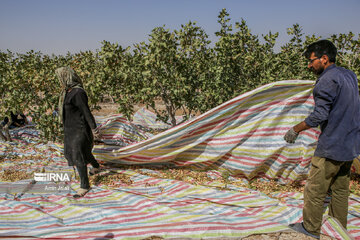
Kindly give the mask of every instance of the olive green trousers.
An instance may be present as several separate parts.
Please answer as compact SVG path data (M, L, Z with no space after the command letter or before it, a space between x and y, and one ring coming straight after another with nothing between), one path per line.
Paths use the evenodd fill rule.
M305 186L304 193L303 225L307 231L315 235L320 235L322 221L324 210L324 201L329 190L331 191L331 200L329 206L329 215L337 219L343 226L346 230L347 222L348 204L350 173L351 166L353 161L340 162L325 158L313 157L311 163L312 163L308 179Z

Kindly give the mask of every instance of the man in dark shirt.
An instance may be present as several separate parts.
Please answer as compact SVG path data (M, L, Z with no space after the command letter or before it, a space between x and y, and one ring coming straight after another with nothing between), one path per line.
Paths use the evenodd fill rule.
M296 125L287 132L284 138L288 143L294 143L299 133L304 130L314 127L320 126L321 132L315 152L311 162L311 168L304 191L304 199L303 222L289 225L293 229L319 239L321 229L324 201L329 189L333 193L329 207L329 215L335 218L346 228L347 224L348 202L350 174L350 170L353 160L360 155L360 104L358 82L356 75L351 71L335 65L337 50L333 43L327 40L320 40L308 46L304 54L309 61L308 68L319 76L316 82L313 92L315 107L312 113L303 121Z

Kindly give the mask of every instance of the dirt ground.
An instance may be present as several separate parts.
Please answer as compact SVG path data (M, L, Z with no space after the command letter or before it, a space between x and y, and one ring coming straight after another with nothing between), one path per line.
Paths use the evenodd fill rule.
M118 110L118 104L106 103L101 103L99 106L102 108L98 110L94 110L91 112L95 115L105 116L114 114L118 113L117 108ZM136 110L140 108L141 107L137 107Z
M247 237L241 239L246 240L312 240L315 239L311 237L303 234L302 233L292 232L286 233L288 232L282 232L280 233L274 233L266 234L254 235ZM320 239L323 240L331 240L336 239L325 235L321 235Z
M313 240L314 238L305 235L301 233L293 232L277 232L279 233L260 234L252 235L247 237L241 238L217 238L213 240ZM153 236L145 239L143 240L163 240L164 238L157 236ZM334 240L336 239L325 235L321 235L320 239L323 240ZM192 239L180 238L172 238L172 240L190 240Z
M99 110L95 110L91 112L95 115L104 116L118 113L118 104L108 103L102 103L98 105L102 108ZM165 105L164 105L159 101L157 101L156 106L158 110L166 110ZM134 106L134 112L135 112L141 108L146 106L141 104L139 105ZM178 116L181 116L182 114L182 110L178 110L175 114ZM194 113L195 117L196 116L200 115L200 113ZM152 108L151 110L150 108L149 110L153 112Z

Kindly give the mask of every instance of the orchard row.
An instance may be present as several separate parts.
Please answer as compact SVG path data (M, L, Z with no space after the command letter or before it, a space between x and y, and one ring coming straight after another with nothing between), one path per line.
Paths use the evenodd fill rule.
M53 113L57 110L60 85L55 74L55 69L62 66L71 66L83 80L85 89L89 96L89 103L92 108L97 108L99 104L107 99L119 104L119 112L131 119L136 104L143 104L156 113L161 121L170 121L172 125L176 125L175 112L181 111L185 118L195 113L202 113L240 94L270 82L291 79L316 79L307 69L307 60L301 55L308 44L321 38L321 36L304 36L301 28L297 23L288 29L289 41L275 50L278 33L270 33L260 36L252 34L244 20L232 24L228 14L224 8L217 17L221 29L215 33L217 40L213 44L203 29L193 22L187 23L177 30L169 30L164 26L153 29L147 41L135 44L131 47L124 48L116 43L103 41L99 50L63 55L47 55L34 51L23 54L15 54L9 51L0 53L0 116L3 117L11 111L28 111L47 140L61 140L61 127ZM350 33L330 36L332 40L339 49L337 64L353 70L359 77L360 71L360 37ZM156 103L160 101L166 108L158 109Z

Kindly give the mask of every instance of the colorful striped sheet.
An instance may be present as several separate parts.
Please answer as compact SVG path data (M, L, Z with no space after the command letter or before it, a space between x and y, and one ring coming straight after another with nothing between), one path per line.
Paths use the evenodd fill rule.
M110 188L103 186L94 187L84 198L76 199L72 198L70 194L48 194L26 193L21 196L2 193L0 197L0 237L10 237L19 236L23 239L42 238L93 239L97 238L130 239L142 239L153 236L159 236L165 238L218 238L243 237L254 234L292 231L286 226L290 223L301 221L302 211L302 201L295 206L293 200L302 200L302 193L288 193L282 198L288 201L281 201L251 189L229 186L234 190L224 190L207 186L194 185L180 181L168 179L161 179L140 174L130 170L117 170L117 173L130 176L133 184ZM349 233L341 228L337 222L329 217L325 217L322 232L327 235L341 239L349 239ZM349 232L356 239L360 239L360 223L349 222ZM351 207L359 207L359 202L350 202ZM79 186L77 182L70 185L75 191Z
M120 114L110 116L105 119L101 119L102 121L98 128L101 129L101 133L102 135L101 140L104 144L111 145L115 145L121 147L129 145L149 138L154 135L143 130L138 126L128 121ZM99 118L96 119L99 120Z
M97 145L94 150L97 159L105 161L126 164L162 163L166 162L179 166L190 165L195 168L202 169L216 169L228 171L232 174L249 178L258 177L277 178L285 180L297 180L306 178L309 166L316 144L319 133L318 129L313 128L303 132L299 136L295 144L289 144L284 141L283 136L292 126L301 121L312 111L314 103L312 96L313 81L301 80L289 80L271 83L239 96L195 118L150 138L124 147L122 146Z
M145 108L141 108L134 114L132 123L138 125L148 128L155 129L167 129L171 127L171 123L166 123L159 121L154 113ZM176 116L175 118L177 122L178 123L183 121L183 117L181 116Z
M0 192L0 238L44 239L141 239L157 236L164 238L190 238L199 239L240 238L254 234L290 231L287 224L302 221L303 194L296 192L278 192L269 197L262 193L248 188L231 185L235 178L229 177L228 190L224 190L224 183L216 180L221 177L224 171L247 178L260 177L283 180L298 180L306 177L311 157L313 153L319 131L313 128L301 134L295 144L286 144L282 137L290 127L305 118L313 108L313 100L311 96L312 81L292 80L269 84L239 96L202 115L171 129L154 136L148 133L136 124L127 122L120 114L99 120L104 141L112 145L97 145L94 152L99 160L133 165L147 163L160 164L165 163L180 166L188 165L198 169L208 169L207 174L212 181L203 186L175 180L152 177L130 170L111 169L101 174L120 173L131 178L132 183L117 182L114 186L97 185L83 198L75 199L71 196L80 185L76 180L69 183L72 190L68 193L36 193L32 179L11 183L13 187L21 185L22 189L18 193ZM9 168L21 171L71 171L62 155L62 146L50 142L45 144L38 140L39 133L31 128L14 130L10 133L16 138L14 143L0 142L0 172ZM335 219L325 216L321 232L337 239L360 239L360 196L351 195L349 199L348 231L344 230ZM359 161L354 164L353 171L359 173ZM156 171L144 168L143 173L150 172L156 175Z

